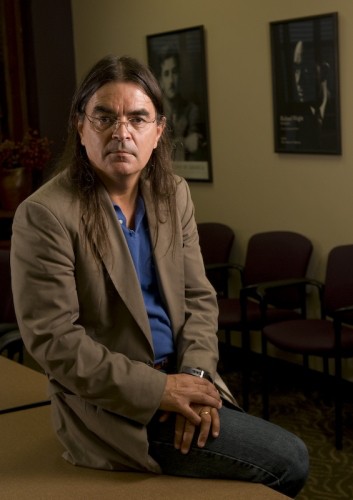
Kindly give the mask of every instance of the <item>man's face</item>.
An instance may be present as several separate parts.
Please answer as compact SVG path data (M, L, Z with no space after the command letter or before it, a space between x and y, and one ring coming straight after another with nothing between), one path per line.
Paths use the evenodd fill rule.
M174 57L171 57L164 60L161 66L160 86L165 96L169 99L174 99L178 91L179 79L179 69L176 61Z
M85 116L78 123L78 129L81 139L81 144L85 147L87 155L93 168L104 183L115 184L123 176L133 176L138 178L148 162L154 148L156 148L164 127L164 122L157 123L156 111L152 102L140 87L132 83L112 82L101 86L92 96L88 102L85 111ZM99 120L104 123L108 121L113 123L106 131L97 131L92 119ZM142 120L147 121L143 129L136 129L130 123L127 128L127 120L132 118L136 121ZM114 120L118 120L125 123L114 124Z
M294 74L294 78L296 93L296 97L299 102L312 102L316 97L317 74L317 70L314 58L308 51L304 52L303 41L298 41L295 47L293 58Z

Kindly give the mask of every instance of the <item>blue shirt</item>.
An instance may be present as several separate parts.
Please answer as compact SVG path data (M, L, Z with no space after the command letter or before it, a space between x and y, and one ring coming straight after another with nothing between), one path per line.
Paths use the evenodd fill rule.
M153 343L155 355L155 363L157 363L170 354L174 352L174 347L170 319L162 302L158 286L156 272L152 254L152 249L145 207L142 197L138 197L135 219L135 230L129 229L126 224L126 219L122 211L119 206L114 204L114 208L123 231L133 260L138 278L140 282L145 305L148 316L153 339Z

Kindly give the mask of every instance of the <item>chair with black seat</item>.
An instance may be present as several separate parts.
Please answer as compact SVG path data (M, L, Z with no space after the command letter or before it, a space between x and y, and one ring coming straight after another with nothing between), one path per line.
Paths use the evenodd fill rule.
M335 364L335 373L334 377L335 387L334 393L335 405L335 442L337 450L342 448L343 423L342 418L342 394L341 387L342 381L341 366L343 358L353 357L353 324L353 245L341 245L332 249L328 256L326 271L325 283L323 284L315 280L304 280L305 285L314 286L318 290L321 308L321 318L281 322L264 327L262 334L262 346L264 358L266 361L268 343L281 350L306 356L318 356L324 359L324 372L327 365L327 360L333 357ZM265 365L263 384L263 417L269 419L269 391L267 362ZM266 300L267 287L261 287L259 292Z
M23 342L18 327L14 310L11 283L10 258L10 249L0 249L0 354L7 353L7 357L14 359L17 355L19 363L23 363Z
M240 332L241 336L242 360L242 372L243 380L242 387L243 399L242 406L247 411L249 404L250 353L250 331L261 331L264 320L257 291L258 286L262 283L297 278L305 278L313 247L311 241L305 236L295 232L287 231L270 231L255 234L249 239L244 266L235 265L234 269L240 270L241 276L241 288L238 297L220 298L218 302L219 308L219 330L224 330L229 337L232 332ZM306 316L306 309L305 290L303 286L293 286L284 291L269 293L268 300L269 307L265 319L266 323L271 323L288 319L298 319Z
M207 276L217 293L218 298L228 296L229 270L230 268L229 260L235 239L234 231L228 225L217 222L205 222L197 224L199 236L199 241Z

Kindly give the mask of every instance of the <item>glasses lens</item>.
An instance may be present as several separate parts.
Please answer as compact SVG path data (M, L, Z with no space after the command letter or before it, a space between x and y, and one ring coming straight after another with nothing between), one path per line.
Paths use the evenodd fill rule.
M91 124L95 131L100 132L104 132L110 130L112 131L118 128L122 125L124 125L128 131L135 130L141 130L145 128L147 124L154 123L156 120L148 121L141 117L131 117L125 121L121 121L111 117L105 116L98 117L90 116L86 115Z

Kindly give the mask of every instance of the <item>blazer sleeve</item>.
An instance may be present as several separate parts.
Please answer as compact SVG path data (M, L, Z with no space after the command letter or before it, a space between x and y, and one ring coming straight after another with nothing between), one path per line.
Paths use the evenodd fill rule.
M218 309L215 291L206 276L203 260L200 248L193 203L191 197L189 187L184 179L179 184L177 198L180 228L182 239L183 268L185 288L184 322L177 336L177 344L180 368L183 366L199 367L208 371L215 377L218 358L218 340L217 336L218 322Z

